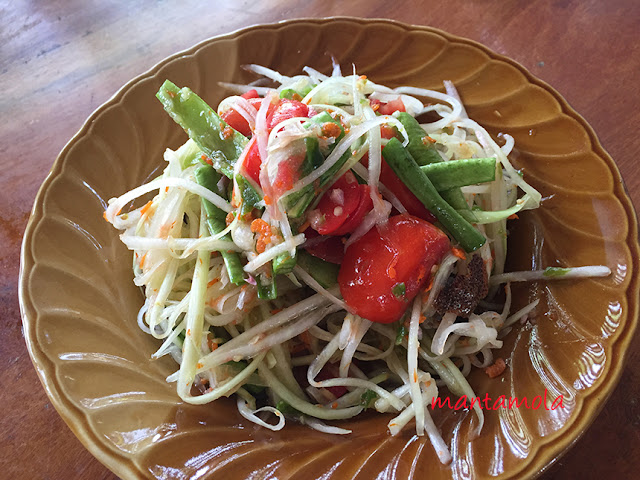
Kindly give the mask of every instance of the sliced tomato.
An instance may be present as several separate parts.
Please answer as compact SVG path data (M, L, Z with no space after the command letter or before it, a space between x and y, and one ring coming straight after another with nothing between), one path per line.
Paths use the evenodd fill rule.
M362 222L367 213L373 209L373 202L370 193L370 187L367 185L359 185L360 192L360 200L356 208L347 218L342 225L333 232L332 235L343 235L354 232L356 229Z
M246 172L249 176L253 180L260 185L260 179L261 159L259 151L258 144L255 137L253 137L245 148L248 149L245 157L244 164L244 168Z
M378 113L382 115L392 115L395 111L405 112L406 110L405 106L400 96L395 99L385 103L377 99L369 99L370 104L373 109Z
M230 126L247 137L251 137L252 133L251 129L247 121L239 112L234 109L230 109L222 113L221 118ZM263 100L258 94L256 90L251 90L241 95L244 98L258 111ZM275 109L275 105L269 105L267 112L267 120Z
M291 189L295 183L300 179L301 171L301 166L305 158L305 154L301 154L297 155L294 155L278 164L276 176L272 184L274 191L278 196Z
M316 231L311 228L307 228L304 232L306 238L309 244L304 247L308 253L316 257L331 263L340 264L344 257L344 246L342 237L334 236L321 236Z
M322 235L343 235L354 230L361 221L368 210L363 213L358 210L364 198L369 196L369 187L358 183L353 173L349 171L334 183L321 199L316 210L310 213L312 228ZM358 218L352 217L357 210ZM348 222L347 227L343 225ZM367 206L365 205L360 210Z
M439 262L450 248L449 239L443 232L431 224L415 217L407 215L398 215L390 218L387 223L373 228L366 234L347 248L338 276L338 281L341 293L346 303L360 316L374 322L389 323L399 320L415 297L425 286L430 277L432 267Z
M246 99L259 98L260 98L258 92L254 89L252 89L242 94L241 96Z
M270 130L283 121L295 117L309 117L309 109L307 105L299 101L287 99L281 99L275 108L267 118L267 128Z

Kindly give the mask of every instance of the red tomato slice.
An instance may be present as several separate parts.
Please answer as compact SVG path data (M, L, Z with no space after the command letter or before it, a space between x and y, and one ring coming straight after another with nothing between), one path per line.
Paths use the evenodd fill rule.
M400 96L398 98L389 102L384 103L377 99L369 99L371 107L381 115L390 115L397 111L404 112L406 111L405 106ZM378 106L377 109L374 107Z
M261 159L259 151L258 144L255 137L253 137L245 148L248 149L244 162L244 168L247 174L260 186L260 179Z
M260 98L259 95L255 89L252 89L242 94L241 96L246 99L256 98Z
M430 277L432 266L439 262L450 248L449 239L443 232L428 222L406 215L399 215L390 218L387 224L375 227L360 239L348 247L338 275L338 280L341 293L346 303L360 316L374 322L389 323L399 320L416 295L423 289Z
M319 217L318 221L312 221L312 228L322 235L334 235L337 230L342 226L353 212L358 208L363 192L355 177L352 172L348 172L337 180L321 199L315 212Z
M341 226L334 231L331 235L343 235L354 232L356 229L362 222L367 213L373 208L373 202L370 195L370 187L367 185L358 185L361 192L360 196L360 200L357 207L348 217Z
M321 236L311 228L307 228L304 232L305 236L308 241L311 240L308 245L304 246L305 250L310 254L316 257L331 263L338 264L342 263L344 256L344 245L341 237L333 236Z
M282 99L276 106L272 113L267 118L267 128L270 130L283 121L295 117L308 117L309 113L309 109L307 105L296 100Z
M406 209L409 214L432 223L436 222L436 218L422 203L400 179L386 162L383 157L381 166L380 181L388 189L394 194ZM368 154L364 155L361 161L368 169Z
M405 106L401 98L399 96L397 99L386 103L381 103L380 107L377 111L382 115L390 115L397 111L404 112L406 111Z

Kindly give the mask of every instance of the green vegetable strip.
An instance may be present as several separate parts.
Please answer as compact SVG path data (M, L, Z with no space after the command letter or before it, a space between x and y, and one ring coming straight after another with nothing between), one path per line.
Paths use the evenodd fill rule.
M397 138L392 138L386 145L382 152L385 159L389 165L403 182L424 205L429 210L435 215L440 222L468 253L481 247L487 239L442 198L428 178L405 149Z
M291 257L290 252L286 252L273 259L272 264L274 275L283 274L288 274L292 272L297 263L297 255Z
M400 112L397 117L407 131L409 142L407 146L407 150L416 163L421 166L444 162L436 149L434 144L429 141L425 142L426 133L422 128L416 119L406 112ZM441 196L453 209L460 210L470 210L459 187L442 193Z
M311 203L317 194L314 185L308 185L299 191L289 195L286 199L287 214L291 218L296 218L301 216ZM318 142L316 138L306 138L307 154L302 166L301 177L304 177L320 166L324 161L324 157L320 151ZM340 134L329 148L327 155L331 152L344 136L344 130L340 122L332 117L327 112L323 112L311 118L305 126L309 126L313 124L320 125L327 123L333 123L339 126L341 130ZM333 166L318 179L317 185L320 189L327 184L350 157L351 153L347 150Z
M227 125L210 106L187 87L180 89L174 84L166 80L156 95L168 113L185 131L188 135L213 162L214 168L232 179L234 166L248 141L244 136Z
M434 163L442 162L442 159L435 147L433 143L423 141L427 134L414 117L404 111L397 114L397 118L406 129L409 139L407 149L418 165L422 166Z
M321 286L327 289L337 284L337 279L340 266L323 260L317 257L311 255L304 251L298 251L298 262L299 266L309 273Z
M235 177L242 200L240 208L240 215L245 215L251 212L255 208L260 208L256 206L262 199L260 196L249 182L244 176L237 174Z
M495 181L495 170L496 158L474 158L472 159L453 160L445 162L433 163L426 165L420 167L439 192L459 187Z
M226 228L226 213L211 203L207 200L203 198L201 202L206 213L206 220L207 226L211 235L218 234ZM237 252L220 251L226 266L230 281L236 285L240 285L244 283L244 272L240 257ZM208 165L202 165L195 171L195 175L197 183L206 188L217 193L216 185L220 178L220 174L214 170L214 168ZM226 234L223 238L231 241L230 235Z

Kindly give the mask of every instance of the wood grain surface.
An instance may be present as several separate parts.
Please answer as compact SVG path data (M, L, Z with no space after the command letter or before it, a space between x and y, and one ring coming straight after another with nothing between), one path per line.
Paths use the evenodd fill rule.
M555 87L592 126L620 169L635 206L640 205L640 171L638 167L640 112L640 3L635 0L555 0L527 1L486 0L410 1L367 0L337 1L156 1L0 1L0 277L0 406L0 479L113 479L117 478L88 453L53 409L36 375L24 344L17 295L20 244L36 192L62 147L73 136L93 110L110 98L122 85L167 56L210 37L251 25L293 18L344 15L383 18L433 26L477 41L523 64L533 74ZM540 478L556 478L635 478L640 468L640 339L636 333L620 383L596 420L576 445Z

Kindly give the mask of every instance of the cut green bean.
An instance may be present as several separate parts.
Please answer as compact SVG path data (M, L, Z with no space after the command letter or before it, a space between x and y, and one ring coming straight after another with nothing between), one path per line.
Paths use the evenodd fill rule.
M186 87L181 89L167 79L156 95L169 115L179 124L204 153L208 157L212 160L214 168L229 178L233 178L233 171L235 163L241 154L248 141L244 136L227 125L207 103Z
M483 245L487 239L468 222L450 205L441 197L429 179L422 171L418 165L404 148L398 139L392 137L383 150L383 155L386 161L396 174L429 211L433 213L444 227L459 243L466 252L474 251Z
M337 284L337 279L340 266L326 261L311 255L304 251L298 251L298 265L308 273L323 287L327 289Z
M297 255L292 257L289 252L284 252L273 259L272 264L274 275L287 274L292 272L297 263Z
M257 291L257 295L259 299L268 300L273 300L277 298L277 285L273 274L270 278L265 275L259 275L256 277Z
M495 158L475 158L471 159L453 160L449 161L429 164L420 167L439 192L459 187L494 181L496 160Z
M207 200L203 198L201 200L207 216L206 220L209 231L211 235L218 234L226 228L226 213ZM237 252L226 251L219 251L222 256L231 282L236 285L240 285L245 283L243 266L240 257ZM195 176L197 183L213 192L218 193L217 188L217 184L220 179L220 175L211 165L202 165L196 169ZM232 240L230 234L226 234L223 238L228 240Z
M401 112L397 114L397 118L402 124L407 132L409 138L409 142L407 146L408 151L416 162L421 166L439 162L442 162L442 158L436 149L433 143L424 140L428 135L413 116L405 112Z

